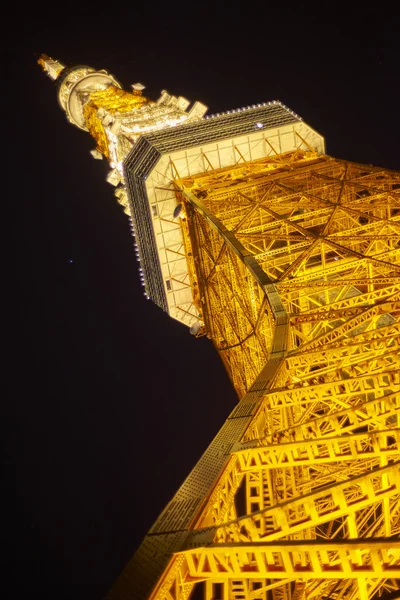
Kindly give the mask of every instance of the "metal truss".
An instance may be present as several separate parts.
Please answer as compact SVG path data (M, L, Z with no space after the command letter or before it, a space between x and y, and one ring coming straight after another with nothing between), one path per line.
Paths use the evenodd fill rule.
M148 597L152 600L302 600L383 600L399 588L400 558L400 173L318 155L301 139L302 148L287 154L276 154L272 145L270 158L248 162L239 154L236 166L215 170L205 156L206 172L182 180L176 168L175 194L185 211L181 223L194 301L204 323L204 330L220 354L240 401L213 443L220 446L201 474L202 482L213 467L217 474L203 494L184 484L147 537L128 578L139 572L148 556L162 557ZM181 510L181 520L172 527L172 515ZM125 598L120 592L108 598Z

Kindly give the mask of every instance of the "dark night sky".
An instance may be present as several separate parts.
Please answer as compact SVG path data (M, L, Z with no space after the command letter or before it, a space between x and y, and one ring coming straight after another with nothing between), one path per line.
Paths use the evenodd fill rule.
M35 63L34 52L44 52L69 64L84 64L109 70L127 87L138 80L147 85L146 93L155 100L162 89L207 104L213 113L279 98L325 137L330 155L400 169L400 89L399 12L385 15L348 8L335 14L316 14L304 7L292 13L287 5L275 11L266 3L230 16L227 10L187 9L170 8L159 12L154 2L146 9L88 10L84 6L76 17L54 15L51 6L35 8L37 13L20 24L6 58L9 113L2 115L6 125L9 163L1 175L8 181L8 196L2 199L10 210L10 250L2 258L12 268L10 313L4 313L9 339L5 346L9 361L5 375L10 391L2 420L5 444L7 497L11 504L5 516L9 562L10 599L22 597L49 599L100 600L233 407L236 398L214 349L206 338L197 340L142 295L127 219L114 199L112 187L105 181L106 164L92 159L89 152L94 146L91 138L68 123L57 103L54 86Z

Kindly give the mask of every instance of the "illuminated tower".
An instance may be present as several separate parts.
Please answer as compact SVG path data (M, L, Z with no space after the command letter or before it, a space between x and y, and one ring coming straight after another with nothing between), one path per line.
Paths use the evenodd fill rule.
M400 569L400 173L333 158L324 154L324 139L286 106L275 101L204 118L205 107L198 103L187 113L188 101L165 94L155 104L143 97L138 83L132 93L124 92L111 75L84 67L66 68L45 56L41 64L59 83L59 99L70 120L93 135L97 143L95 154L108 157L112 170L108 179L116 186L116 195L131 218L145 294L176 319L187 325L194 336L207 335L217 348L240 400L200 459L158 519L108 595L108 600L248 600L381 600L398 597Z

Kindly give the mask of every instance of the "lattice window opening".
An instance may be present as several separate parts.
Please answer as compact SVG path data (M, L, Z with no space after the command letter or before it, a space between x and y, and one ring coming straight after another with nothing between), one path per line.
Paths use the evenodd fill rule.
M396 369L382 369L370 376L367 375L368 371L351 376L343 368L339 372L341 377L335 380L322 383L302 385L301 381L296 383L289 389L275 390L268 394L271 408L280 404L290 405L300 403L316 402L317 400L328 403L335 397L339 398L345 404L351 400L350 405L357 403L363 402L391 393L397 389L399 376ZM392 390L390 386L395 386Z
M190 600L229 600L226 596L222 596L217 599L214 595L214 591L212 587L207 590L206 586L206 582L198 582L194 584L192 593L190 595ZM173 596L172 596L173 600L179 600ZM211 582L207 582L208 585ZM159 599L162 600L164 599Z
M269 471L260 470L260 472L246 473L246 513L249 514L259 511L276 503L274 491L274 475ZM263 535L267 531L271 531L274 527L273 519L267 515L259 514L253 520L255 526L259 535Z
M267 594L270 587L265 579L252 580L234 579L221 579L215 578L215 579L197 583L194 588L193 592L190 597L190 600L267 600L275 598Z
M356 511L354 519L357 529L357 535L362 538L373 537L379 537L384 538L390 530L390 535L396 535L396 524L395 516L399 499L399 495L395 495L387 500L383 500L376 502L370 506L362 510ZM351 516L349 516L346 523L348 528L348 537L354 536L354 526L351 521ZM387 508L389 509L390 519L387 519Z
M322 292L318 289L313 292L306 294L299 294L298 299L291 301L303 315L314 312L318 312L320 308L328 307L330 310L344 308L360 304L365 305L367 300L369 300L371 293L367 292L365 294L359 289L351 285L338 287L334 287L336 282L332 281L332 289L327 289Z
M284 529L289 526L291 532L288 538L279 520L279 512L273 511L273 514L268 514L268 510L262 514L250 514L236 522L225 525L216 529L214 541L219 543L229 541L234 542L257 541L263 539L275 539L277 533L279 539L314 539L315 537L313 522L314 515L309 513L305 505L297 504L299 506L287 507L286 512L286 517ZM331 501L325 500L325 505L319 507L320 516L331 513L333 504L332 499ZM251 502L247 504L247 510L252 511L258 509L261 503L259 498L258 502ZM291 497L295 498L293 492Z
M379 457L375 457L371 459L363 459L351 461L351 463L344 466L340 460L336 463L322 464L305 472L309 475L299 482L297 492L298 497L315 492L325 486L330 485L334 482L338 484L347 482L350 468L352 476L362 475L381 466Z
M327 522L318 524L315 528L315 539L318 540L327 540L325 541L334 540L346 539L346 523L347 517L345 516L343 517L336 518Z
M323 375L326 382L340 379L340 369L341 365L346 366L352 370L356 364L360 372L367 370L366 365L368 360L375 359L381 361L380 354L383 362L377 366L386 366L390 367L396 359L400 345L400 336L396 338L382 340L378 339L367 344L360 342L347 344L339 350L334 348L327 348L319 352L300 353L296 356L294 353L285 361L291 367L286 369L286 377L285 384L289 385L300 381L311 372L317 375Z
M350 360L345 360L348 364L340 367L340 362L344 362L342 356L339 364L326 364L306 366L302 368L293 369L291 372L293 378L304 385L312 386L342 379L347 379L356 377L361 373L380 373L386 370L390 370L399 365L399 360L398 347L389 350L385 353L369 352L366 356L360 353L352 356Z
M345 482L348 478L350 468L353 475L366 473L380 466L381 456L382 451L380 447L378 453L370 458L364 457L358 459L351 453L349 456L350 460L344 463L339 453L335 461L327 463L322 462L317 465L314 462L312 467L304 468L298 467L298 472L296 473L298 493L297 495L314 492L329 483L342 481ZM395 445L394 450L386 460L392 461L396 459L397 455L397 445ZM289 465L285 468L280 465L279 469L281 473L286 469L290 470L294 468ZM274 474L277 467L273 467L272 471L268 470ZM279 479L276 484L279 485Z

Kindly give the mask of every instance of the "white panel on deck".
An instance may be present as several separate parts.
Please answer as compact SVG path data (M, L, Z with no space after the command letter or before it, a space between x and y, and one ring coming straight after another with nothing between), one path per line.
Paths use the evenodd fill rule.
M256 160L265 157L265 150L264 148L265 144L265 139L260 137L259 139L250 140L249 146L251 159L249 160Z
M227 167L233 164L235 160L235 154L234 145L231 139L226 143L221 142L219 150L220 165L223 169L223 167Z

